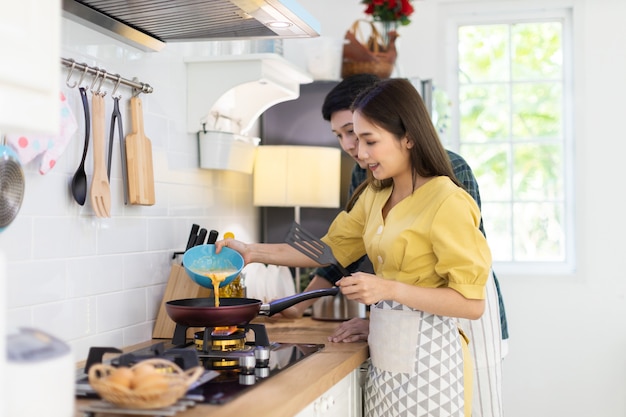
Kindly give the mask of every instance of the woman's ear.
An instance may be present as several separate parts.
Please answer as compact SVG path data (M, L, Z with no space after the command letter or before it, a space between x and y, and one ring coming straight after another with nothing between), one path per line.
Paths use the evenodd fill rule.
M405 136L404 140L406 141L406 145L407 149L411 149L414 145L414 142L407 136Z

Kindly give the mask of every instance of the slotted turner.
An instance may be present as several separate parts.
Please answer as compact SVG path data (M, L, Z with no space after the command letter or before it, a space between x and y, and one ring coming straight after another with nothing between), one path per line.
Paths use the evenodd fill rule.
M331 264L337 267L344 277L351 275L335 258L330 247L322 241L301 227L298 223L294 222L291 227L285 241L287 243L305 255L323 265Z

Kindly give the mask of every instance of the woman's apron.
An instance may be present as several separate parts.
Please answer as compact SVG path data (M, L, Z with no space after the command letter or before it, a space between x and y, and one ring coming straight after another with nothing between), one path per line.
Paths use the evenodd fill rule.
M370 308L370 331L368 340L371 359L364 391L365 417L464 417L464 372L463 349L456 319L415 310L393 301L381 301Z

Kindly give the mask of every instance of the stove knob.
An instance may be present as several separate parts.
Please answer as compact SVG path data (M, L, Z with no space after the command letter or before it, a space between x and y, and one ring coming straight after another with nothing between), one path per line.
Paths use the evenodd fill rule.
M259 378L267 378L270 374L270 368L268 367L257 367L255 370L255 375Z
M256 359L256 366L260 368L268 367L269 363L270 351L269 347L261 346L257 346L254 351L254 355Z
M240 374L239 377L239 383L242 385L254 385L256 381L256 378L254 374L250 375L246 374Z
M242 374L247 375L254 375L255 369L256 360L254 356L248 355L239 358L239 366Z

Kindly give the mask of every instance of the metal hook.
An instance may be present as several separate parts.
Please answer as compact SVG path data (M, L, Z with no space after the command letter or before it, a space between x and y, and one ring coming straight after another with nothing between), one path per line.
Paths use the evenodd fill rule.
M69 82L70 81L73 71L76 65L76 62L72 59L71 58L72 63L68 72L68 75L66 81L66 85L70 88L74 88L76 87L78 83L75 81L71 86Z
M103 84L106 79L107 74L106 70L103 70L103 74L99 84L98 83L98 88L96 92L96 94L101 95L99 96L105 97L107 93L106 91L101 91L102 87Z
M83 81L89 69L89 67L85 64L81 64L84 65L84 70L78 82L78 85L82 84Z
M111 96L115 99L121 99L121 94L117 96L115 96L116 91L117 91L120 84L122 78L120 74L116 74L117 76L117 80L113 90L111 93Z
M92 93L95 93L94 88L95 85L102 72L99 68L95 68L96 72L95 76L89 88Z

